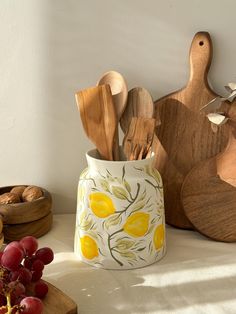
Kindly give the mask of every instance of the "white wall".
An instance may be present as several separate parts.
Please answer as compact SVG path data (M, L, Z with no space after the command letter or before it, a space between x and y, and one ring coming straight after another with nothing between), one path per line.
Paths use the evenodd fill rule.
M236 80L235 58L236 50L235 34L236 30L235 23L236 1L229 0L96 0L1 0L0 5L0 178L0 185L19 184L35 184L47 188L53 195L55 212L75 212L77 182L80 172L86 165L84 154L92 146L88 141L83 131L74 98L75 91L94 85L101 74L107 70L114 69L121 72L127 79L129 87L142 86L149 89L155 99L184 86L188 76L188 54L190 43L195 32L202 30L210 31L214 47L214 57L209 77L216 92L223 93L223 87L225 83Z

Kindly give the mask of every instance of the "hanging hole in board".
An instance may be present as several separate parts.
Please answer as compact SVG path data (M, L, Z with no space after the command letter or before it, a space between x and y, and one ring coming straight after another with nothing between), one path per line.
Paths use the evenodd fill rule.
M203 46L204 44L203 40L202 42L201 40L199 43L200 46Z

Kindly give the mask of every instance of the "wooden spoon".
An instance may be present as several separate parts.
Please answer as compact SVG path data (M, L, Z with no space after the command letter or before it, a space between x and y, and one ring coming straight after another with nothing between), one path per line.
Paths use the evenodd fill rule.
M97 86L104 84L109 84L111 89L112 96L115 108L116 115L117 119L117 126L115 135L114 139L113 154L114 160L119 160L119 141L118 128L118 124L123 113L127 102L128 90L126 82L123 76L119 73L115 71L111 71L104 73L102 77L98 80Z
M120 124L122 129L124 133L127 133L129 127L131 122L132 117L137 117L152 118L154 114L154 107L152 98L148 91L146 89L139 87L138 87L131 89L128 93L128 98L126 108L120 120Z
M84 129L88 137L95 145L102 158L106 160L113 160L113 156L112 152L113 144L117 123L116 115L114 106L112 98L111 90L109 85L102 85L90 88L89 88L79 92L75 95L80 114Z

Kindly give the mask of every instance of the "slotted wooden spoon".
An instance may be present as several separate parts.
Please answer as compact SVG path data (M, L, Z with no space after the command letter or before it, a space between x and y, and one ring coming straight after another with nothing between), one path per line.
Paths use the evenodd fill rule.
M114 161L115 160L119 160L119 143L118 124L125 109L127 101L128 91L127 85L125 80L123 76L119 73L115 71L109 71L105 73L104 73L97 83L97 86L104 84L109 84L110 86L113 100L116 114L117 122L117 126L114 139L113 152Z
M124 150L127 160L138 160L142 159L146 157L152 144L153 140L156 121L154 118L132 117L130 125L126 134L124 138L124 145L123 143Z
M113 160L113 155L112 151L113 145L117 124L116 114L113 102L110 86L106 84L98 86L79 91L75 96L78 108L79 108L81 118L84 129L88 137L95 145L99 153L103 159L108 160Z
M124 133L127 133L129 127L131 122L132 117L152 118L154 114L154 107L153 100L149 92L144 88L140 87L138 87L131 89L128 93L128 98L126 107L124 112L120 120L120 124L122 129Z

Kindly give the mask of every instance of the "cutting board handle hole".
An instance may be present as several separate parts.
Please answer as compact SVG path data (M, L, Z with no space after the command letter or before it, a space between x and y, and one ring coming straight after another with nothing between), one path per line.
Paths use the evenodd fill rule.
M203 46L204 44L203 40L202 42L201 40L199 43L200 46Z

